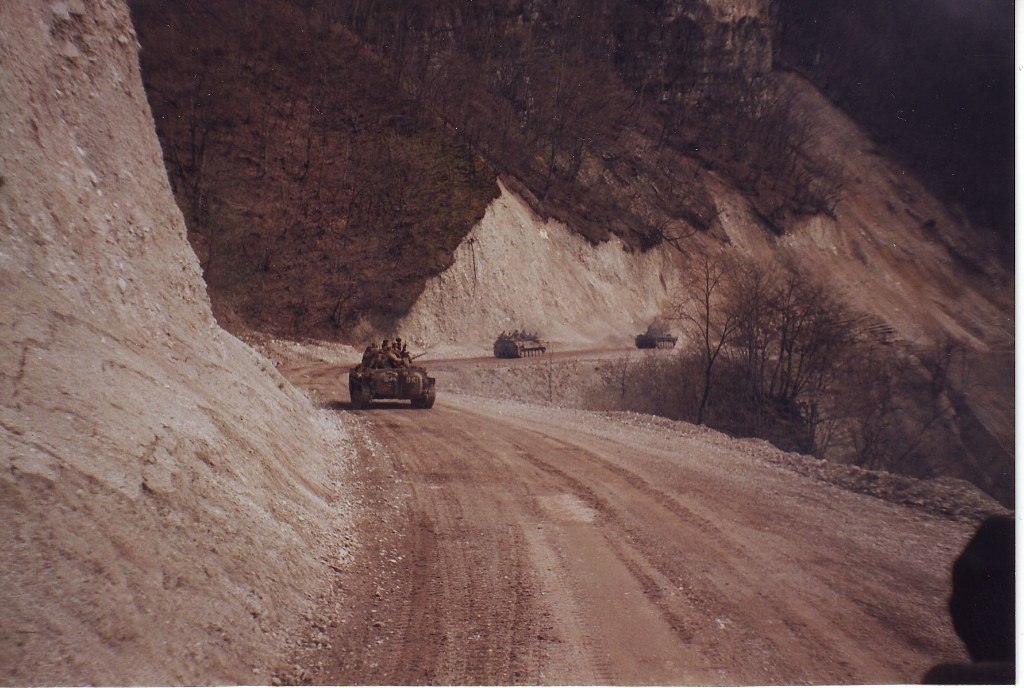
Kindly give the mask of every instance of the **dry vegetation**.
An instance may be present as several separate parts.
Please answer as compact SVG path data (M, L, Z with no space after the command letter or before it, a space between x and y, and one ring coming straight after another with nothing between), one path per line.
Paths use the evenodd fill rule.
M712 230L720 212L709 184L729 186L747 197L754 215L774 234L784 234L799 217L832 212L843 191L838 175L808 142L808 129L770 70L768 27L749 17L734 25L720 21L697 2L678 15L632 3L375 2L319 0L299 9L274 0L249 3L132 1L131 5L142 45L144 76L175 195L184 213L220 320L232 327L243 323L280 334L348 339L388 325L407 311L428 279L450 265L453 251L495 195L497 174L544 216L557 217L595 243L616 234L640 250L668 242L685 251L693 234Z
M710 227L716 212L697 174L718 173L746 195L768 228L781 235L794 217L832 212L841 195L838 173L808 145L808 127L769 73L767 26L749 18L732 25L718 23L697 3L675 16L665 8L621 2L476 3L472 4L425 2L377 3L324 0L318 4L324 22L348 26L393 72L396 78L427 110L437 115L500 173L516 177L538 210L566 221L593 240L603 240L612 232L643 248ZM633 155L637 136L644 140L644 155ZM723 31L737 45L723 46ZM666 155L675 174L663 170Z
M921 348L900 342L891 328L842 304L827 286L802 276L786 263L704 259L698 261L681 298L669 314L681 336L679 350L605 356L590 363L586 356L483 369L470 376L459 370L438 372L441 378L466 391L586 409L632 411L700 424L737 436L767 439L782 450L808 454L841 464L923 478L951 476L971 481L1007 505L1013 501L1012 482L1003 475L1005 450L979 425L967 400L977 385L969 352L947 337Z
M695 274L697 299L680 303L675 314L696 344L663 371L657 365L649 374L655 377L666 375L688 393L670 401L661 414L709 425L737 435L767 438L782 448L870 468L927 477L948 473L970 475L970 468L946 465L947 446L961 443L954 420L963 410L963 399L972 382L965 352L949 338L922 350L896 342L891 329L842 305L824 285L807 280L786 264L704 261ZM996 495L1008 500L1009 491Z
M233 314L252 325L279 334L337 337L363 321L384 322L405 311L419 294L423 280L450 265L452 253L497 192L493 174L485 171L476 156L396 87L388 73L345 33L331 32L316 21L316 15L274 2L157 3L141 0L131 4L140 35L146 88L155 114L170 179L220 319L231 324Z

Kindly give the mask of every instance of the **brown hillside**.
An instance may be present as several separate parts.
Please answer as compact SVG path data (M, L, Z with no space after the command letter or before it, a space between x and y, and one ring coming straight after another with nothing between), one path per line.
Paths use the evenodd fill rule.
M279 332L353 338L361 321L385 329L411 306L426 279L449 265L455 247L496 194L496 170L542 214L559 218L594 242L618 235L640 250L715 228L718 212L710 189L725 184L745 195L764 229L782 234L796 218L832 210L838 194L826 160L801 147L805 129L771 75L767 27L756 14L721 17L700 2L685 3L673 18L619 2L593 13L541 2L534 13L497 2L474 5L319 3L302 10L271 0L237 7L232 3L162 3L139 0L131 4L142 43L144 74L169 172L214 300L249 323ZM659 30L658 55L638 54L639 36ZM666 64L665 52L686 50Z
M777 2L775 47L779 64L807 76L868 129L889 154L902 160L929 184L930 190L948 203L962 205L976 223L990 227L1000 235L1007 249L1011 246L1014 227L1014 164L1012 143L1014 127L1014 3L1010 0L935 1L929 0L834 2L827 0L782 0ZM1012 261L1012 250L1003 250L1003 258Z
M691 254L695 233L725 240L723 192L742 199L743 214L770 236L797 234L814 218L834 218L837 205L851 192L826 122L801 103L803 90L771 68L779 25L791 48L793 21L776 24L768 2L733 3L698 0L586 3L477 3L319 1L301 9L273 0L247 4L134 1L131 5L142 43L144 74L170 174L221 320L230 321L232 310L249 324L282 333L359 340L372 329L386 330L409 309L428 279L451 264L452 252L496 193L496 173L542 216L557 218L595 243L616 235L643 251L666 241ZM973 253L989 251L990 241L961 224L953 241L945 227L937 232L969 274L987 271Z
M426 278L449 266L452 252L497 192L493 177L465 145L452 137L396 86L395 79L351 37L320 22L318 15L275 0L256 2L132 2L141 43L144 74L174 193L183 212L219 317L230 321L233 312L247 324L280 334L343 337L362 322L381 328L412 305Z

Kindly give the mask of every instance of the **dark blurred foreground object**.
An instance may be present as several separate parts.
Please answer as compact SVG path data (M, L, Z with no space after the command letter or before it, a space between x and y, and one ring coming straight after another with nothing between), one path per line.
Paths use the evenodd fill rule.
M927 684L1015 684L1015 663L1014 520L1007 516L992 516L984 521L954 564L952 573L953 587L949 608L954 629L963 642L973 663L944 664L931 668L922 681Z

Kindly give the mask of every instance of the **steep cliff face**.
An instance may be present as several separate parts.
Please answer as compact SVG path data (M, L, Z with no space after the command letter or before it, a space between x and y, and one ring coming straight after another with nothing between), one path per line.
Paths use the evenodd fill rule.
M643 253L628 251L619 237L595 246L560 222L539 218L524 201L501 184L502 195L491 204L483 218L456 251L454 265L429 282L409 314L395 328L411 337L412 344L442 352L490 356L492 343L498 332L519 330L540 332L555 350L589 348L596 345L623 346L665 310L680 291L681 272L675 251L666 245Z
M0 480L0 681L7 684L146 684L267 682L285 639L280 635L309 604L308 596L320 583L326 531L345 518L334 469L345 457L345 438L325 428L305 401L257 354L220 329L213 319L198 265L170 191L140 78L135 34L122 1L12 2L0 4L0 280L4 306L0 315L0 441L4 447Z
M658 2L617 2L611 15L614 19L616 62L626 82L641 88L655 81L665 96L698 83L739 76L750 77L767 73L772 69L772 41L769 5L766 0L750 0L739 2L728 0L674 0Z
M853 3L830 0L778 0L774 3L775 47L778 66L803 73L860 122L885 149L912 168L944 202L962 205L976 223L988 226L1012 245L1014 196L1014 87L1013 72L1014 4L1011 0L906 0L896 3L874 0Z

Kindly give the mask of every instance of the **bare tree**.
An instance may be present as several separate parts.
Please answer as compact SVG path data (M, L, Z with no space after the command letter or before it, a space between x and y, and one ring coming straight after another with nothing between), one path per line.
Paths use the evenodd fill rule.
M742 372L746 398L754 410L754 433L762 432L767 421L765 412L769 397L767 386L768 373L771 369L770 363L776 354L774 348L777 342L776 311L780 289L777 269L766 263L752 261L735 267L729 285L728 307L735 315L737 323L734 339L735 353Z
M705 254L697 267L697 274L693 285L696 295L695 300L676 308L677 316L689 324L701 348L702 377L696 421L699 425L704 423L711 392L716 363L724 348L735 334L739 321L736 313L726 306L726 281L731 273L731 265L725 261L714 261Z

